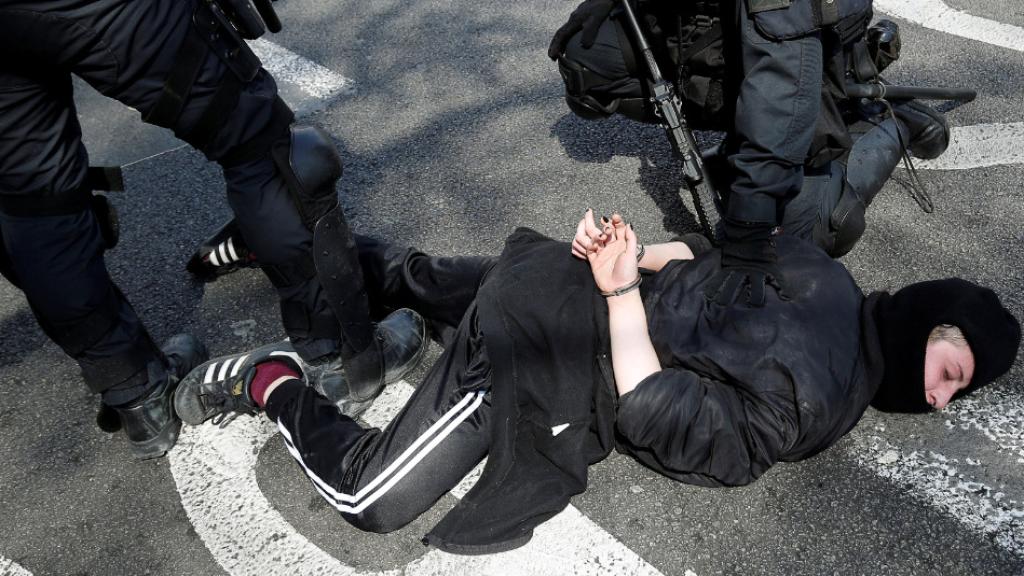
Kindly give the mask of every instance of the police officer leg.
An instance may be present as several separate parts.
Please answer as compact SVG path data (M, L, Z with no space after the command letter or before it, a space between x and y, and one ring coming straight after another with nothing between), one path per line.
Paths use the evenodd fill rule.
M205 1L160 0L145 4L114 0L106 0L76 14L77 25L87 29L104 41L102 53L90 54L86 66L76 61L70 67L100 91L140 110L145 121L174 129L175 133L224 167L231 201L244 237L259 255L265 270L286 271L282 276L270 272L281 297L283 311L300 309L310 324L305 327L285 319L286 329L295 339L296 349L309 361L325 361L339 353L354 363L346 372L358 365L339 341L338 327L330 327L324 318L339 317L359 307L357 303L345 307L333 306L315 276L311 260L312 231L302 226L290 199L295 193L276 171L269 152L276 141L288 141L293 114L277 95L276 84L231 26L221 25ZM376 357L375 370L356 371L382 374L369 378L374 384L363 386L360 378L348 378L346 387L359 387L358 397L380 390L381 379L401 373L411 358L418 358L419 347L408 350L404 343L421 340L422 322L415 317L404 324L410 337L399 342L381 335L367 322L342 320L343 327L362 327L342 336L356 345L371 341L388 351L401 351L392 363ZM361 288L359 277L346 280ZM285 228L283 235L270 235Z
M16 216L0 212L0 224L7 256L33 311L41 326L50 338L79 363L86 384L93 392L102 393L103 405L112 407L131 444L132 453L140 459L161 456L175 443L180 424L170 408L171 395L178 379L205 359L205 348L194 338L184 335L173 337L161 351L153 342L128 301L109 278L103 259L104 241L94 214L87 209L76 213L45 216Z
M104 405L115 407L117 426L123 425L136 456L146 458L162 455L174 442L180 423L171 412L169 398L177 377L202 355L201 345L192 338L174 338L171 355L163 355L152 341L129 304L111 280L105 268L103 252L110 239L98 223L88 182L87 158L71 96L71 80L59 56L78 52L61 48L82 41L81 30L67 19L37 12L32 4L21 7L9 3L0 10L3 50L16 56L5 60L0 76L0 128L6 137L0 140L0 221L7 271L23 290L43 330L79 363L86 383L93 391L102 393Z
M845 161L834 161L823 170L807 172L799 195L785 206L784 232L812 241L834 258L848 254L866 230L866 210L887 180L902 157L902 150L897 129L902 128L903 143L907 141L906 129L890 118L873 126L861 135L854 131L855 142Z

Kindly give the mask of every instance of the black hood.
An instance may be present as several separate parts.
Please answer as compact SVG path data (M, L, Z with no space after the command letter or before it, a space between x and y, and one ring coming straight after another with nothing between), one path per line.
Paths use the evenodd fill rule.
M873 293L865 303L875 321L884 362L884 372L881 384L872 401L874 408L891 412L925 412L931 409L924 395L924 363L928 336L937 325L946 324L958 327L964 335L974 356L975 364L974 374L968 387L955 397L961 397L991 382L1009 370L1016 357L1021 338L1020 324L1001 303L994 291L957 278L915 283L891 294L883 292Z

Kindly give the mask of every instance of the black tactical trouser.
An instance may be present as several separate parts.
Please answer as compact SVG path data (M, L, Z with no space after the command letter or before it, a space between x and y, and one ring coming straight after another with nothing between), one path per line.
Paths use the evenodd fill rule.
M446 349L397 416L383 429L366 429L338 411L335 405L301 382L287 383L273 392L266 407L267 416L278 424L287 448L321 495L355 527L372 532L391 532L414 520L457 484L485 456L490 445L490 365L477 320L474 296L497 259L473 257L431 257L411 249L393 248L366 238L356 237L367 288L377 315L405 306L419 311L444 343Z
M735 116L735 129L727 138L728 167L719 161L709 169L719 168L716 183L727 196L728 217L749 221L775 221L776 210L783 210L781 222L784 231L815 242L821 247L837 257L849 249L836 250L833 214L844 195L854 194L866 204L871 202L901 158L896 120L883 121L864 133L851 135L858 139L847 157L819 169L804 166L817 118L822 69L820 40L815 35L798 41L770 42L762 38L747 21L742 30L745 73ZM603 22L594 45L586 50L580 44L580 34L571 38L564 57L592 71L604 81L590 87L587 93L603 105L612 105L613 101L646 97L644 85L647 77L635 47L626 47L632 58L625 56L621 44L630 38L623 26L611 19Z
M88 161L72 97L71 73L78 75L102 93L136 109L145 117L154 107L179 57L177 52L189 30L197 0L156 0L138 3L126 0L0 0L0 194L7 196L57 196L79 188L85 178ZM106 273L96 217L89 209L73 213L47 216L0 214L0 230L4 245L0 268L25 292L34 313L48 334L80 363L88 385L95 391L108 391L104 399L119 404L146 391L146 365L159 355L133 310ZM178 136L198 146L208 158L223 164L228 200L248 245L266 266L275 267L282 307L300 308L309 318L320 318L319 327L336 325L318 282L294 265L309 255L312 233L303 226L289 193L269 155L238 155L237 151L256 141L287 137L292 114L278 97L274 80L264 69L242 86L235 105L213 135L199 139L196 128L225 76L232 73L212 50L205 55L189 96L172 127ZM288 332L300 353L310 360L336 351L339 336L321 331L315 336L293 328Z

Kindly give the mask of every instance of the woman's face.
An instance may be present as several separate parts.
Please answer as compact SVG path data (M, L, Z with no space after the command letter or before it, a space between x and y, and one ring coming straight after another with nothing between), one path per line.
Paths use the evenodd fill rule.
M927 402L935 409L942 409L947 405L955 393L967 387L971 380L974 370L974 356L968 344L958 345L945 340L928 341L926 349L924 377L924 391Z

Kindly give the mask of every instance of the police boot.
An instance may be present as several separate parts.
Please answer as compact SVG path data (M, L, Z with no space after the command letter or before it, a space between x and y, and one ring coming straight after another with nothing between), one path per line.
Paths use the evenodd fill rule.
M910 101L893 105L893 110L896 117L906 129L908 136L907 149L912 156L922 159L933 159L938 157L947 149L950 138L950 128L944 114L924 104L914 101Z
M250 268L258 266L255 255L250 252L240 232L234 219L231 219L200 245L187 264L186 269L202 282L210 282L223 275L228 274L243 268Z
M151 362L149 366L150 382L156 384L145 396L128 404L112 407L129 441L133 455L139 459L148 459L163 456L176 442L181 424L172 407L172 398L179 381L196 366L206 360L208 353L203 343L190 334L179 334L172 337L161 347L166 359L166 365L158 361Z
M343 414L355 418L364 411L381 392L385 386L401 379L418 366L426 348L426 324L419 314L409 309L399 309L388 316L374 327L373 340L367 348L349 358L340 357L311 366L317 373L315 389L336 404Z

